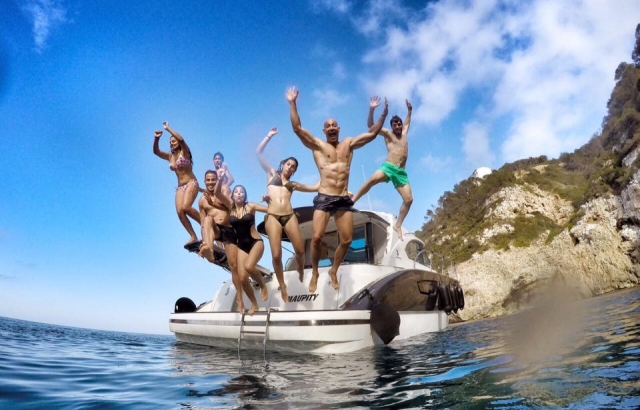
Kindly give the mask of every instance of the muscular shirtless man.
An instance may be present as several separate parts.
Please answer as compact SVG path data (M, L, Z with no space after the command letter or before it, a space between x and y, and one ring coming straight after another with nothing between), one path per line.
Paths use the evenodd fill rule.
M307 130L302 127L296 103L299 92L298 88L292 87L286 91L286 97L290 105L290 118L293 130L305 147L311 150L320 175L320 183L317 195L314 200L313 231L311 247L312 265L312 277L310 282L309 291L315 292L319 275L318 265L321 254L322 241L329 219L333 214L338 231L340 241L339 245L335 251L333 263L328 272L333 286L336 291L339 287L337 275L338 268L342 262L352 241L353 231L352 201L348 195L349 172L354 150L372 141L380 131L388 112L387 102L385 98L385 107L378 121L366 132L354 137L349 137L339 141L340 128L336 120L330 118L325 121L323 129L326 141L316 138Z
M402 224L411 206L413 199L411 188L405 168L408 156L408 141L407 136L411 120L412 106L407 99L406 104L408 111L404 125L400 117L396 115L390 119L391 130L384 128L379 132L384 138L388 154L386 161L370 178L359 190L353 199L354 203L367 193L373 186L379 183L391 181L403 200L394 229L401 241L403 239L402 228ZM373 125L373 116L375 108L380 105L380 99L377 95L370 99L370 106L367 123L369 127Z

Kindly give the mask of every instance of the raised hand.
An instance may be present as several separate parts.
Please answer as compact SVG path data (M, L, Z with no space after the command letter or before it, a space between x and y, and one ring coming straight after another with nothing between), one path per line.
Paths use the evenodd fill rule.
M379 96L375 95L376 96L371 97L370 102L370 106L371 108L375 108L379 106L381 102L381 100Z
M169 126L169 123L166 121L164 121L163 124L163 128L166 130L168 130Z
M278 131L277 127L274 127L268 132L267 137L270 138L277 134L278 132Z
M406 105L409 112L413 111L412 110L412 106L410 102L409 103L408 99L406 99Z
M222 164L222 166L216 170L218 175L218 180L221 181L225 179L227 170L226 164Z
M285 94L286 98L289 102L295 102L298 96L299 92L299 90L294 86L289 88L288 88Z
M163 132L160 130L156 130L155 133L154 137L156 138L160 138L162 136Z
M385 104L383 112L383 114L385 117L388 113L388 101L386 97L385 98Z

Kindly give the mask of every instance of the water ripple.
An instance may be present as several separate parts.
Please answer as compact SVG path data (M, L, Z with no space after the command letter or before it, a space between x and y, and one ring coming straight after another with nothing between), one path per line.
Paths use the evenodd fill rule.
M559 314L549 315L544 309L501 318L451 326L447 331L395 342L388 346L368 349L349 354L328 356L269 353L266 359L260 353L245 352L241 362L233 351L177 343L171 336L153 336L70 328L0 318L0 408L189 408L272 408L277 409L428 408L473 409L587 408L632 409L640 408L640 288L574 303Z

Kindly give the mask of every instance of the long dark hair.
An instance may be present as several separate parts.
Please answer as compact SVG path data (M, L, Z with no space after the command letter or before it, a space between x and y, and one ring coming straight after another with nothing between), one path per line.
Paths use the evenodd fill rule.
M234 209L236 207L235 200L233 200L233 195L236 189L241 188L243 191L245 195L243 206L244 207L248 202L248 197L246 189L243 185L237 185L233 188L232 193L232 200Z
M296 166L296 171L299 165L299 164L298 160L294 157L288 157L281 161L280 160L279 166L276 172L277 172L278 175L281 175L283 168L284 165L287 161L292 160L295 162Z

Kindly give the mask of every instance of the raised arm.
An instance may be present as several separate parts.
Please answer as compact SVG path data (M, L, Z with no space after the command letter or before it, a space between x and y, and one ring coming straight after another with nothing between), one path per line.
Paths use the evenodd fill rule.
M406 98L406 103L408 111L403 127L403 132L407 133L410 125L412 110L412 106L410 102Z
M271 176L276 172L270 165L266 159L262 154L266 146L273 136L277 134L278 130L275 126L269 131L265 137L259 144L256 150L256 154L259 162L261 166L269 176Z
M372 141L378 134L381 130L384 122L388 113L388 102L385 96L385 104L384 109L381 115L376 123L365 133L359 135L351 140L350 145L351 149L356 149L361 147Z
M235 181L226 163L222 163L221 167L224 168L225 172L225 177L226 179L224 181L226 186L230 186L233 185L234 181Z
M371 128L374 124L374 119L373 119L375 108L376 108L380 105L381 101L380 97L378 96L372 96L370 100L370 104L367 121L367 127Z
M223 182L223 179L226 174L226 169L222 167L217 170L218 176L218 180L215 187L214 191L214 195L223 203L223 205L229 209L231 209L232 205L231 197L224 192L223 193L222 187L227 185Z
M286 92L286 97L290 105L290 118L292 126L294 132L299 138L305 147L313 150L319 148L319 145L315 137L308 131L301 126L301 121L298 113L296 101L299 93L298 89L294 87L290 87Z
M162 131L160 130L156 130L158 131L155 131L153 147L153 153L159 157L163 159L168 160L170 159L170 154L167 152L160 150L159 146L159 142L161 135L162 137Z
M163 128L169 132L178 142L183 153L188 153L191 158L191 154L188 146L186 142L182 136L177 132L171 128L170 127L168 122L164 120L163 124Z

